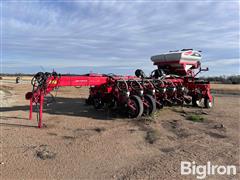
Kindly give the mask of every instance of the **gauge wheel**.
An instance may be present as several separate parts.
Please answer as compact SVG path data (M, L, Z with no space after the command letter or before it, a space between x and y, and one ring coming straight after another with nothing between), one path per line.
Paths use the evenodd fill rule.
M201 107L201 99L199 99L195 96L192 96L192 105L195 107Z
M143 112L143 103L141 99L139 99L141 98L135 95L131 95L133 96L130 96L128 106L128 114L130 118L138 118L142 116Z
M149 107L144 107L144 113L143 111L144 115L153 115L151 114L155 113L156 109L156 100L152 97L154 96L148 95L144 95L144 99L146 102L148 106Z
M212 108L213 106L213 99L211 102L210 99L207 97L205 97L204 100L204 104L205 108Z

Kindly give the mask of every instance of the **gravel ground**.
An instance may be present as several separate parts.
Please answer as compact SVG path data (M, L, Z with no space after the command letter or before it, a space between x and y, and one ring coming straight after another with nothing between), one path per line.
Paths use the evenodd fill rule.
M159 111L152 118L142 118L138 120L133 120L120 117L113 112L103 111L97 111L83 103L87 96L88 88L76 88L72 87L60 88L54 104L45 107L43 116L44 128L38 130L35 114L32 121L28 120L28 102L24 98L25 93L31 89L30 85L24 84L3 83L0 90L1 99L7 100L2 104L0 125L1 137L0 175L2 179L195 179L196 176L181 176L180 171L180 161L194 161L203 165L209 161L213 164L224 165L236 165L238 169L238 174L234 176L209 176L209 179L239 179L239 140L239 115L240 96L223 95L215 97L215 106L212 110L187 107L167 107ZM190 115L200 116L204 119L198 122L187 120Z

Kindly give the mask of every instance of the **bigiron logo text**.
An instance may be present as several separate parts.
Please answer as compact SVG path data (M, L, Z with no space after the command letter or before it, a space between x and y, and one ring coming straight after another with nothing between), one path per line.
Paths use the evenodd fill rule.
M207 176L222 175L236 175L236 166L232 165L212 165L210 161L208 161L206 165L198 165L194 162L196 161L191 162L187 161L181 161L181 175L192 175L196 176L197 179L203 179L207 177Z

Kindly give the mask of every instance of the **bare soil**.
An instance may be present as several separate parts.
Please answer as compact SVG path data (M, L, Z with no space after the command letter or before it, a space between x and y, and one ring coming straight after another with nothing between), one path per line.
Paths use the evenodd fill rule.
M60 88L57 93L56 102L44 107L44 114L43 118L44 128L38 130L35 113L32 121L28 120L29 102L24 99L26 91L32 91L29 83L14 84L3 80L0 91L1 99L1 115L0 126L1 138L0 175L1 179L195 179L195 176L181 176L180 171L180 161L194 161L198 164L204 165L210 160L212 164L223 165L236 165L238 169L238 174L234 176L209 176L209 179L239 179L239 159L240 152L239 147L239 116L240 95L227 95L215 96L215 106L211 109L202 109L185 106L181 107L166 107L158 112L152 117L144 117L140 119L129 119L121 117L118 113L105 110L97 111L90 106L86 106L84 101L88 94L88 88L76 88L72 87ZM187 119L188 115L195 115L203 118L202 122L195 122Z
M240 95L240 84L211 84L211 86L212 92L220 94L229 94L236 95Z

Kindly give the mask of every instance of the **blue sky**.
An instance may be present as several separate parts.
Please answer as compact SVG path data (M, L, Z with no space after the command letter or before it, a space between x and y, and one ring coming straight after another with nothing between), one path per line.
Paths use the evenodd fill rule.
M203 55L202 66L211 68L209 72L205 73L205 76L227 74L239 74L239 1L170 1L166 2L134 1L63 1L59 2L53 1L28 1L21 2L13 1L11 2L2 2L1 6L2 14L2 50L3 54L2 71L12 73L19 72L32 73L44 70L50 71L54 68L57 71L63 73L87 73L91 71L102 73L133 74L135 69L141 68L148 73L155 68L150 60L150 56L163 52L185 48L192 48L203 51Z

